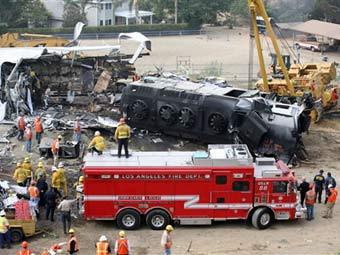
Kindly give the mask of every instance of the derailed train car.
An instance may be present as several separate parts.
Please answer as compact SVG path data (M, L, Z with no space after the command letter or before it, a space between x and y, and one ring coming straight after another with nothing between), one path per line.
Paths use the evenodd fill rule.
M173 79L157 78L149 78L129 84L123 91L121 106L121 110L127 118L130 125L134 127L157 131L172 135L196 140L205 143L246 143L253 153L263 155L268 154L275 155L287 162L292 158L303 145L301 134L308 130L309 122L302 106L284 104L271 101L259 96L253 91L230 88L221 88L215 85L209 85Z

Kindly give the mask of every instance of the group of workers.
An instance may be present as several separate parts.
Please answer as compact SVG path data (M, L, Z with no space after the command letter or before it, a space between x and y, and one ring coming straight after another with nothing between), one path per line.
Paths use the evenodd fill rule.
M333 217L333 211L335 203L336 202L338 193L336 189L336 179L332 176L331 172L328 172L326 177L324 177L324 170L320 170L318 174L314 178L312 182L308 183L305 177L302 178L302 182L297 187L300 192L300 203L302 207L306 207L307 211L307 215L306 220L310 221L314 219L314 206L316 202L322 203L322 196L324 192L325 196L324 202L326 205L326 209L324 215L321 217L329 219Z
M127 239L125 231L119 231L118 237L114 243L114 247L113 254L118 255L127 255L131 254L131 248L129 240ZM174 229L171 225L167 225L162 235L161 240L161 244L163 252L163 255L171 255L171 250L173 243L171 234ZM73 255L77 255L80 249L79 246L79 242L76 236L74 229L69 229L68 233L69 237L66 243L66 249L68 254ZM107 255L112 254L112 252L108 238L104 235L101 235L99 239L95 244L96 255ZM26 241L22 242L20 251L17 253L20 255L34 255L32 251L30 250ZM40 255L50 255L49 250L56 253L61 252L62 248L60 244L55 244L49 249L45 249ZM1 216L0 218L0 224L1 222Z
M18 118L17 123L18 134L17 136L18 140L23 140L25 137L25 149L28 153L32 153L32 146L33 134L32 125L29 123L27 123L23 114L20 114ZM37 115L34 120L34 124L35 138L39 147L42 139L42 135L44 132L43 124L42 123L41 116ZM73 130L74 134L73 137L74 141L79 142L81 141L81 131L80 118L77 116L74 122ZM52 143L51 149L54 156L55 160L54 164L56 164L56 160L58 156L59 152L59 144L62 138L60 134Z
M20 115L17 122L18 133L18 137L17 135L18 140L22 140L25 138L26 143L25 144L25 148L28 153L32 153L32 145L33 135L32 126L30 123L26 123L26 121L23 114L20 114ZM36 138L37 144L40 145L42 137L43 132L44 132L42 123L41 118L38 114L34 120L34 127Z

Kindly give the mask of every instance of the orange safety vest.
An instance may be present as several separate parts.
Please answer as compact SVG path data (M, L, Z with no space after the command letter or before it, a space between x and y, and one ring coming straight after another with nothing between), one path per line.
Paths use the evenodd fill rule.
M26 138L28 141L32 140L33 135L31 129L29 128L27 128L25 132L26 134Z
M75 251L78 251L79 249L79 247L77 239L74 235L72 238L71 237L67 244L67 249L68 253L70 250L70 246L72 241L75 241Z
M41 120L36 119L35 122L35 129L36 133L42 133L43 131Z
M331 193L327 200L329 203L335 203L337 198L338 193L337 190L333 189L329 191L331 192Z
M18 255L31 255L32 253L30 250L26 249L24 250L20 250L18 253Z
M315 194L314 190L311 190L306 193L305 204L308 205L313 205L315 204L316 192Z
M127 255L129 254L128 245L128 240L126 239L120 239L119 238L118 243L117 255Z
M24 130L26 125L25 121L23 117L20 117L18 120L18 126L19 130Z
M96 247L96 255L105 255L109 254L108 251L109 244L106 242L97 242Z
M30 186L28 189L28 191L30 198L37 198L39 196L39 192L38 188L34 186Z
M60 140L57 139L53 140L53 141L51 145L51 150L53 154L57 154L59 149L59 141Z

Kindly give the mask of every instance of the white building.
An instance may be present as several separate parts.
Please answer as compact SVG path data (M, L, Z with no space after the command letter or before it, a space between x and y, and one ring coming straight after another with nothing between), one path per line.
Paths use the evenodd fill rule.
M124 2L114 10L113 0L92 0L93 3L88 5L85 10L88 23L87 26L105 26L117 24L127 24L136 23L136 19L135 10L130 10L130 1L128 0ZM51 24L52 27L62 27L63 22L64 0L42 0L42 1L47 9L52 15ZM153 13L151 12L139 10L139 15L143 20L144 22L152 24L152 19Z
M63 17L64 5L64 1L62 0L42 0L46 8L52 15L51 22L51 26L55 28L61 28L63 24Z

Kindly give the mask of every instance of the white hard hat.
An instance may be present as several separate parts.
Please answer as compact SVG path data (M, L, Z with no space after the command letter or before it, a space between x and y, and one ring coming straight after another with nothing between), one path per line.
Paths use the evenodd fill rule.
M96 131L95 134L95 136L100 136L101 135L99 131Z
M0 211L0 216L5 216L6 214L4 210Z
M58 168L60 168L64 167L64 163L62 162L61 161L58 165Z
M333 188L333 186L334 185L330 184L328 185L328 189Z
M52 171L57 171L57 168L54 166L52 166Z
M31 124L27 124L27 127L30 128L31 126Z
M100 236L99 240L100 242L104 242L107 241L107 237L105 235L101 235L103 236Z

